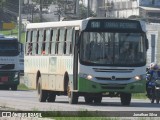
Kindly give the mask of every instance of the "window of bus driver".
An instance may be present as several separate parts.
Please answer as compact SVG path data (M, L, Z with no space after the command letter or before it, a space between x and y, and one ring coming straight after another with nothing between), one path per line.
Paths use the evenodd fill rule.
M82 64L95 65L113 65L120 66L118 65L131 66L129 65L136 66L134 65L138 66L144 64L145 64L146 60L146 55L145 57L146 50L144 46L145 42L143 41L145 40L142 34L138 33L120 33L100 32L83 32L82 34L81 41L80 60Z

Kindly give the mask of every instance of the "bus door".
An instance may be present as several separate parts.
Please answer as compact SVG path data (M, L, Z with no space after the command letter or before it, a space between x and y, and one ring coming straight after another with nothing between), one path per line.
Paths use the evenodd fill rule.
M79 41L78 43L79 37L79 30L75 30L74 33L75 31L75 36L73 39L74 42L73 43L74 48L73 46L74 50L73 48L74 52L74 57L73 60L74 58L73 63L73 90L77 90L78 88L78 48L79 44L78 46ZM75 41L74 39L75 38Z

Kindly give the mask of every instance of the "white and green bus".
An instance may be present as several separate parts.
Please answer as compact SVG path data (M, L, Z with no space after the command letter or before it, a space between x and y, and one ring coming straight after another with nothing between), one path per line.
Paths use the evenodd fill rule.
M95 18L87 18L87 19L71 21L48 22L42 23L32 23L27 25L26 33L25 54L25 66L24 71L27 84L30 88L37 89L40 102L54 102L56 98L56 95L67 95L69 99L69 104L78 104L78 96L84 96L86 103L101 103L102 97L106 96L111 97L115 97L117 96L121 98L121 105L129 105L131 100L131 93L141 93L145 92L145 83L146 61L146 53L148 46L148 44L145 32L145 24L142 22L137 20L119 19ZM128 41L132 50L132 59L128 56L127 58L123 56L129 54L121 53L120 49L123 48L123 44Z

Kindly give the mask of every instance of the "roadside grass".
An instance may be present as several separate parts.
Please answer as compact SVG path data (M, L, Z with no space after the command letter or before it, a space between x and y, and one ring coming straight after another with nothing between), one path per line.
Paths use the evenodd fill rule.
M132 98L135 99L147 99L146 93L134 93L133 95L132 93Z
M119 118L115 118L105 117L54 117L56 118L52 118L50 119L59 120L121 120Z
M15 29L9 30L2 30L1 29L0 34L2 34L6 36L16 36L18 39L18 28L16 27ZM25 41L25 32L22 32L21 37L21 43L24 43Z
M17 89L20 90L30 90L26 85L21 83L22 84L19 84Z

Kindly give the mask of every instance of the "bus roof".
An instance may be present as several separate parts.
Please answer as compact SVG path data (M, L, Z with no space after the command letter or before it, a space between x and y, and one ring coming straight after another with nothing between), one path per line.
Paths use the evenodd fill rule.
M70 27L74 26L77 27L75 26L82 28L82 26L87 24L88 22L88 20L100 19L103 20L101 19L112 20L116 20L117 19L103 17L90 17L90 18L79 20L65 21L48 22L36 23L31 23L27 24L26 28L27 30L30 29L34 29L47 28L66 27ZM141 24L141 21L140 20L126 19L120 19L118 17L117 20L122 20L135 21L139 21Z
M36 23L31 23L27 24L26 30L27 29L34 29L43 28L58 27L73 26L80 26L82 21L83 20L76 20L74 21L62 21L50 22Z

